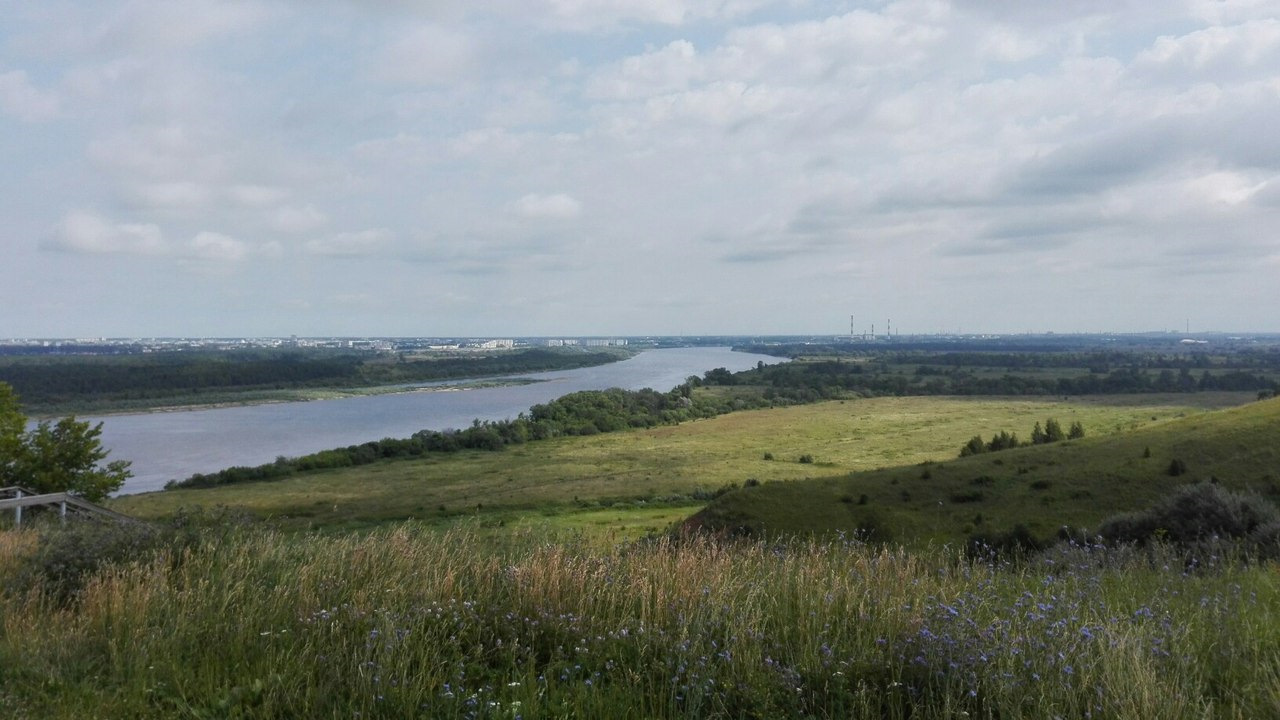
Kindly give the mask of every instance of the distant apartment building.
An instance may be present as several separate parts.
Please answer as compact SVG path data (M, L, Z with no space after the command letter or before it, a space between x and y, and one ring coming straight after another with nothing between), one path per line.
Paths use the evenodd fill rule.
M515 341L511 339L491 339L480 343L475 346L484 349L509 349L514 347Z
M557 338L545 340L546 346L551 347L576 346L581 345L591 347L616 346L624 346L628 344L626 339L616 339L612 338L564 339Z

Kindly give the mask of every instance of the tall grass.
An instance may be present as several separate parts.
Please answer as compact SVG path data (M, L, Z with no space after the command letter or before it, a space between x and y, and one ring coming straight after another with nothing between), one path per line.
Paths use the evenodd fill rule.
M69 604L43 589L10 587L0 600L0 715L40 717L429 717L433 718L656 717L1069 717L1254 718L1280 715L1280 596L1275 569L1222 560L1190 571L1169 552L1066 547L1022 566L967 562L947 548L916 552L845 542L781 544L664 541L605 550L524 536L498 546L462 531L442 535L407 525L366 536L283 536L255 529L102 569L90 577ZM8 548L27 542L0 535L0 570Z

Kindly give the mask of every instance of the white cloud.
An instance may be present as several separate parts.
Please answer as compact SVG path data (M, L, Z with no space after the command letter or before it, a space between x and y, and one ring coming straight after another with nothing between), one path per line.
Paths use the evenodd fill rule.
M1044 44L1026 33L1010 27L996 26L987 32L985 36L978 43L979 51L985 56L1004 62L1021 62L1036 56L1045 50Z
M582 204L572 196L562 193L548 195L528 194L513 202L513 209L519 215L530 218L553 219L570 219L578 217L582 211Z
M1264 20L1254 20L1240 25L1210 27L1179 36L1162 36L1137 57L1137 67L1159 68L1176 74L1174 79L1185 81L1187 73L1201 74L1208 71L1239 73L1256 72L1273 78L1280 55L1280 20L1272 18Z
M387 231L379 229L371 229L357 232L341 233L327 238L310 240L305 245L307 252L317 255L336 257L360 257L372 255L378 249L389 239L390 235Z
M167 249L159 227L153 224L117 223L109 221L94 213L85 211L72 211L67 214L42 244L45 248L76 253L143 255L154 255L164 253Z
M535 9L539 4L549 8L553 19L565 28L583 30L603 27L607 28L627 23L655 24L677 26L700 20L725 20L743 16L763 7L778 3L771 0L545 0L531 4Z
M278 187L250 184L237 184L227 188L227 195L235 203L243 206L259 208L278 204L287 198L289 194L286 189Z
M641 97L684 90L705 72L697 60L697 52L693 44L686 40L677 40L658 50L626 58L616 68L611 68L591 79L587 89L593 96L622 99Z
M481 68L481 49L477 40L466 31L455 26L444 26L433 24L422 24L401 32L380 52L373 70L375 78L382 82L415 86L446 85L470 77Z
M328 221L328 217L312 205L308 204L304 206L287 206L277 209L273 214L271 220L272 227L279 231L293 234L311 232L324 226Z
M64 24L49 40L63 52L101 52L115 55L142 52L170 52L192 48L212 41L261 29L279 13L269 4L255 0L134 0L124 3L103 4L89 12L85 22Z
M30 81L25 71L15 70L0 73L0 112L15 117L24 122L33 123L55 119L61 114L59 97L56 93L36 88Z
M211 199L210 189L200 183L188 181L174 181L142 184L128 189L128 193L138 205L151 208L199 208L207 205Z
M248 244L244 242L219 233L204 231L197 234L191 241L189 246L194 255L201 259L231 262L236 262L242 260L248 255L250 250Z

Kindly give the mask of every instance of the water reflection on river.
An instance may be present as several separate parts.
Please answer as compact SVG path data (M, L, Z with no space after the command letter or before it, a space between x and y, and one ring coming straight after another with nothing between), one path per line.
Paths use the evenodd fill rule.
M646 351L630 359L602 366L519 376L545 380L534 384L429 392L421 392L190 411L121 415L90 419L103 422L103 445L111 450L110 459L132 460L134 474L120 493L136 493L160 489L166 481L236 465L254 465L268 462L281 455L292 456L389 437L406 437L419 430L465 427L474 419L497 420L511 418L531 407L571 392L619 387L633 390L647 387L667 391L687 378L721 366L735 371L780 361L775 357L733 352L727 348L698 347Z

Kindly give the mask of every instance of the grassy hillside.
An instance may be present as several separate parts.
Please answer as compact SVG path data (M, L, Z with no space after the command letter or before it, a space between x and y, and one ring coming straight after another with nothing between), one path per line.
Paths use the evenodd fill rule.
M1001 532L1023 523L1037 536L1048 536L1062 526L1095 527L1103 518L1121 511L1140 509L1185 483L1216 478L1229 488L1254 490L1275 500L1280 494L1280 398L1216 412L1149 423L1132 431L1048 445L1032 446L935 463L927 463L802 482L774 482L724 495L691 520L690 527L788 534L870 531L881 540L957 542L976 532ZM1186 474L1172 476L1168 470L1175 459L1185 464Z
M45 557L45 576L63 583L24 584L19 571L12 592L0 581L0 718L459 718L843 718L933 720L964 718L1158 718L1174 720L1274 718L1280 710L1280 585L1273 567L1227 563L1208 572L1184 573L1175 555L1063 547L1033 566L1017 568L959 562L956 553L936 548L919 553L855 543L661 542L601 550L511 538L502 548L468 533L441 534L407 523L386 531L329 536L243 532L202 537L182 550L162 549L71 577ZM0 532L0 567L28 568L34 542L18 533Z
M716 488L754 478L762 482L844 476L849 472L951 459L971 435L1007 429L1026 435L1034 423L1052 415L1063 422L1081 421L1092 436L1115 433L1246 400L1239 393L1075 398L1071 400L915 397L841 401L732 414L675 426L586 437L559 438L513 447L501 452L466 452L298 475L279 481L126 496L111 502L115 509L146 518L173 514L179 507L227 505L297 525L346 525L414 518L445 525L478 515L487 522L523 525L547 523L557 527L607 528L622 525L630 535L656 530L699 509ZM798 463L801 455L812 455L813 463Z

